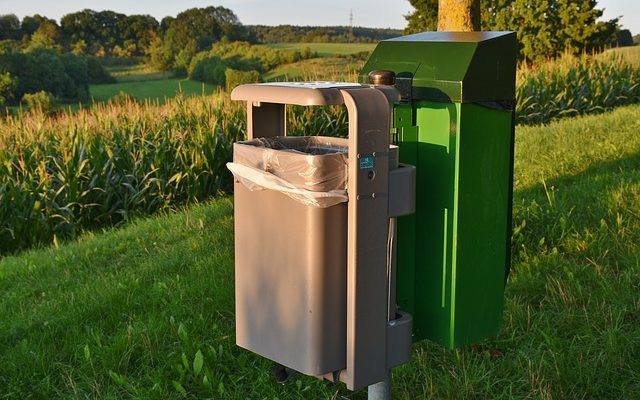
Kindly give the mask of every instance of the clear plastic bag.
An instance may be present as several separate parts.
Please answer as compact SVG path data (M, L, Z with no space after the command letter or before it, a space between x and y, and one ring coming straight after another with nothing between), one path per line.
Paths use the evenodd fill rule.
M348 201L346 189L348 173L347 161L348 139L314 136L305 137L284 137L260 138L234 144L234 162L226 164L234 177L250 190L273 190L278 191L306 205L324 208Z

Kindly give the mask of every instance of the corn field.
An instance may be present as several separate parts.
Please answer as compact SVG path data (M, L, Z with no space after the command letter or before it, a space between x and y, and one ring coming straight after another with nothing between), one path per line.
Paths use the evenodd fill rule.
M230 190L232 179L225 166L231 155L233 141L244 139L245 123L243 104L229 101L227 92L221 91L214 95L185 98L180 95L163 105L125 101L121 103L100 104L75 112L61 112L52 116L36 111L0 119L0 254L10 253L34 246L71 238L86 230L119 225L135 216L146 215L194 203ZM640 102L640 68L620 57L586 57L570 58L536 67L520 67L517 76L517 122L524 124L545 123L560 117L604 111L619 105ZM293 134L317 134L321 132L344 136L348 127L345 107L289 107L288 112L288 131ZM355 79L352 73L347 80Z
M177 98L163 107L126 102L120 105L97 105L91 109L52 117L39 113L24 114L6 119L0 126L0 253L6 253L34 245L69 238L86 229L118 225L136 215L147 214L203 199L229 188L231 183L224 164L230 157L231 142L241 137L242 121L241 108L219 97L192 99Z
M633 64L615 52L605 57L584 56L580 57L566 56L556 61L534 66L522 66L517 70L516 100L516 118L518 124L541 124L560 118L607 111L617 106L640 102L640 66Z

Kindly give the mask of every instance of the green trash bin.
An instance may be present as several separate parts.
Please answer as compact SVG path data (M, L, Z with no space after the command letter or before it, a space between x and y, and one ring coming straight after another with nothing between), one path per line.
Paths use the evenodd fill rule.
M400 162L416 165L416 213L398 219L398 278L397 299L399 306L413 315L414 340L428 338L449 347L456 347L496 335L501 325L505 282L509 267L510 253L516 49L516 37L514 32L427 32L383 41L378 44L362 71L360 81L367 82L370 71L385 70L395 72L395 86L401 93L402 101L395 104L392 117L395 142L400 146Z

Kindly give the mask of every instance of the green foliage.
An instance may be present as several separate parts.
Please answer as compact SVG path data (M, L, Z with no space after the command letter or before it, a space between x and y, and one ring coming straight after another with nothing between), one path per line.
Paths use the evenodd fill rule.
M143 55L152 40L159 25L155 18L148 15L133 15L129 16L111 11L95 11L86 9L81 11L64 15L61 20L61 30L67 42L78 51L88 54L101 56L113 54L124 57Z
M40 23L36 31L31 35L31 39L29 44L27 50L35 48L42 48L57 49L60 47L57 43L58 35L59 28L55 21L50 21L46 20Z
M167 71L171 69L173 65L174 57L172 50L169 46L165 46L163 41L161 37L156 36L151 42L146 52L150 65L159 70L163 71Z
M20 27L23 40L28 39L30 40L33 34L44 24L49 24L54 26L57 30L58 26L56 21L37 14L33 16L25 16L22 21Z
M244 36L244 31L236 15L230 10L221 6L217 7L210 6L205 8L192 8L179 13L176 18L166 20L166 30L162 38L157 38L152 44L150 51L151 60L157 68L162 69L172 68L185 70L189 67L191 59L197 52L209 49L211 45L223 39L230 40L238 40Z
M225 81L225 71L227 68L226 64L218 57L214 56L209 56L207 52L201 52L192 59L189 69L189 77L191 79L216 85L224 85Z
M0 40L10 39L17 40L21 38L20 24L19 20L15 14L6 14L4 15L0 15Z
M260 73L254 70L246 71L236 70L229 68L225 69L225 76L226 88L229 93L232 89L239 85L243 84L247 84L260 82Z
M559 0L481 0L482 30L516 31L520 45L520 54L522 58L532 61L542 61L549 58L554 58L566 52L577 55L585 51L601 49L616 43L616 32L619 28L617 19L603 22L598 20L602 15L602 10L596 8L597 0L581 0L577 1ZM419 32L425 30L435 30L437 23L438 0L409 0L416 10L405 18L409 23L404 34Z
M115 78L104 68L102 64L97 58L93 57L87 57L86 60L87 68L87 72L89 83L94 84L108 84L116 82Z
M214 84L225 85L224 75L227 68L243 71L256 71L261 74L279 65L295 62L318 56L306 47L301 51L296 50L290 51L276 49L261 45L252 45L247 42L233 42L221 41L212 46L211 50L199 53L192 59L188 69L190 78L196 80Z
M425 31L437 31L438 13L438 0L409 0L411 6L415 9L412 13L404 16L408 23L407 27L404 30L404 34L418 33Z
M71 53L60 54L59 58L63 64L65 76L60 98L69 99L74 99L80 101L86 101L89 97L89 88L90 78L88 72L88 67L86 59L82 57L79 57Z
M9 72L18 84L13 86L13 94L7 98L16 101L27 93L33 93L41 91L49 92L58 98L69 101L83 101L88 99L88 87L89 79L86 62L83 58L69 53L60 55L51 49L37 47L25 53L6 52L0 54L0 71Z
M599 58L591 56L573 57L568 55L552 63L541 64L531 67L523 66L518 69L516 95L516 114L518 123L529 124L546 123L554 119L584 114L599 113L621 105L640 103L640 66L632 64L614 53L611 57Z
M601 10L596 8L597 2L593 0L570 1L562 0L546 0L534 2L530 0L503 0L504 4L494 4L493 8L488 8L483 16L492 15L484 26L492 30L504 30L509 29L517 31L522 48L522 54L526 59L539 61L548 58L556 57L565 52L577 55L584 51L589 51L610 43L617 26L617 20L602 22L597 21L602 14Z
M22 102L26 105L29 110L39 113L47 114L52 112L56 109L57 103L54 96L50 93L44 91L40 91L35 93L29 93L25 94L22 98Z
M0 99L3 105L10 102L14 100L15 91L18 85L16 80L9 72L0 73Z
M394 29L388 29L340 26L325 27L281 25L276 26L252 25L246 27L249 33L250 42L254 40L260 43L348 43L377 43L378 41L400 36L402 31Z
M630 46L634 45L634 41L631 32L627 29L623 29L616 32L616 45L621 47L624 46Z

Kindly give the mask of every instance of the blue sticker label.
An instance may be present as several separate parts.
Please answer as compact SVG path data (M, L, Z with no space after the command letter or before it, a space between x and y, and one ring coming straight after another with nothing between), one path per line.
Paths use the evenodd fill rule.
M359 162L359 166L361 170L366 169L374 169L375 165L375 157L372 155L369 155L365 156L361 156Z

